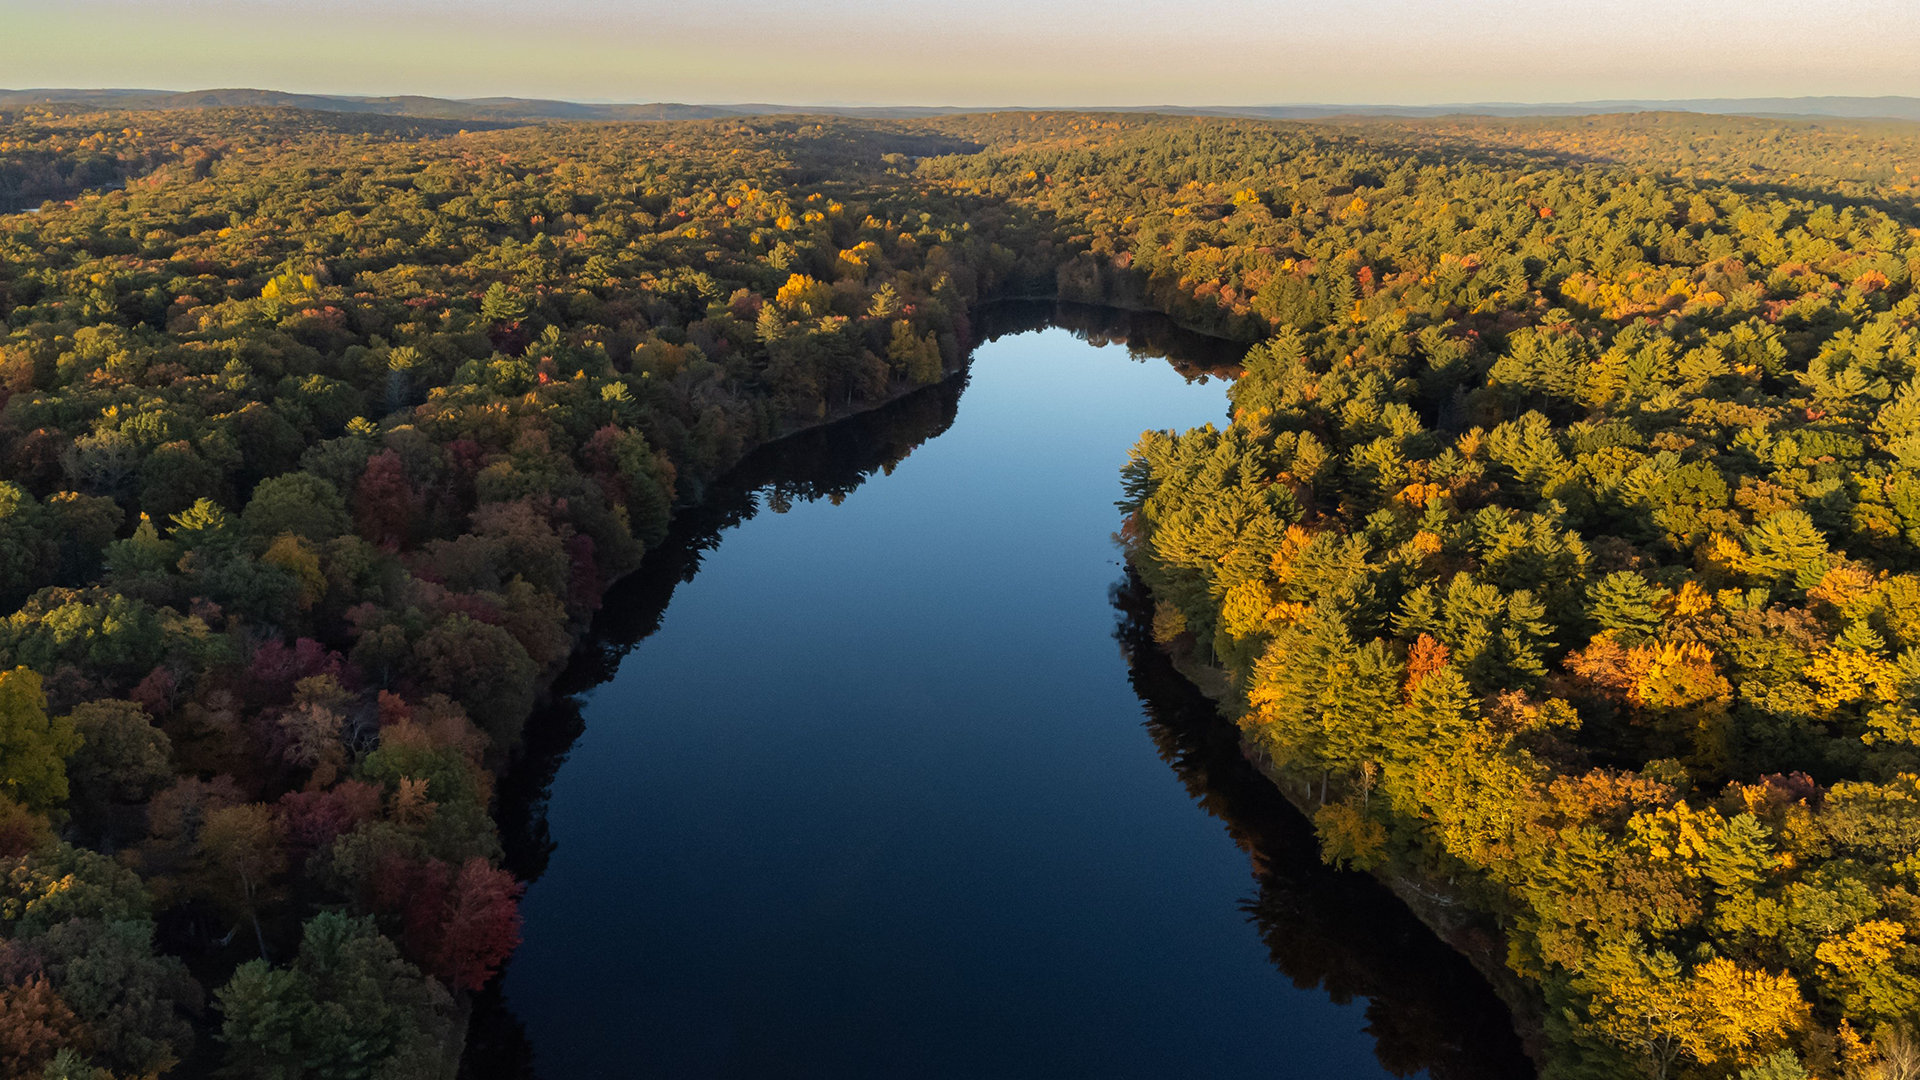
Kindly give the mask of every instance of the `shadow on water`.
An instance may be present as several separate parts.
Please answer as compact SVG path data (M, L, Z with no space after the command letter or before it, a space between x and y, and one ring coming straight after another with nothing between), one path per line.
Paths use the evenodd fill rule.
M1378 1058L1389 1071L1403 1076L1424 1070L1435 1080L1520 1080L1534 1075L1502 1002L1470 963L1429 931L1389 890L1368 875L1332 869L1321 861L1312 826L1242 754L1238 732L1151 640L1152 600L1132 572L1112 592L1118 617L1116 634L1147 717L1145 724L1159 751L1201 807L1224 823L1230 836L1249 855L1257 891L1241 904L1267 944L1274 966L1301 988L1322 988L1336 1003L1366 997L1368 1025Z
M692 580L725 533L751 519L764 507L780 511L795 503L825 499L837 505L875 473L887 474L924 441L943 433L955 420L966 377L963 373L865 413L791 436L753 451L723 478L707 486L701 503L679 509L663 545L648 552L642 567L610 588L589 632L552 688L551 700L528 722L520 756L495 789L506 866L524 882L540 879L555 845L547 826L546 807L553 782L584 729L585 693L613 678L626 655L657 630L678 585ZM538 1076L525 1030L502 999L503 978L497 978L476 997L461 1075L466 1080L530 1080Z
M1214 337L1183 328L1163 314L1053 301L1002 301L984 306L976 315L974 325L986 342L1003 336L1051 327L1068 330L1075 337L1096 346L1122 345L1135 362L1166 362L1190 382L1205 377L1235 377L1246 347L1245 343Z
M1372 878L1330 869L1319 861L1310 824L1240 756L1236 732L1150 642L1148 601L1132 580L1114 588L1119 638L1161 756L1205 810L1222 821L1252 861L1257 891L1243 906L1267 944L1276 967L1301 987L1320 987L1338 1003L1363 995L1380 1062L1399 1076L1426 1070L1435 1080L1514 1080L1532 1076L1501 1003L1470 965L1428 931ZM954 422L967 376L963 373L868 412L757 449L707 490L701 504L680 509L664 544L648 553L643 567L614 586L545 706L528 723L522 755L495 788L507 868L528 883L539 880L555 847L545 816L551 785L585 727L586 692L612 679L626 655L657 630L678 585L692 580L724 534L761 511L825 499L836 505L875 474L885 474ZM1235 375L1243 346L1184 330L1162 316L1048 302L1001 302L981 309L974 324L983 341L1047 327L1059 327L1094 345L1122 344L1135 361L1167 362L1189 380ZM539 1076L526 1030L506 1005L500 977L475 997L461 1080L534 1080Z
M656 631L678 585L693 580L708 553L717 548L724 533L753 518L762 508L782 511L796 503L825 499L837 505L875 473L888 473L923 442L944 432L954 421L965 382L964 373L866 413L797 434L755 450L721 480L708 485L701 503L679 509L664 544L646 554L643 567L610 588L588 634L553 688L551 702L528 722L522 757L498 786L499 816L509 868L525 881L538 880L553 846L545 826L544 807L553 780L583 728L584 693L612 679L631 649Z

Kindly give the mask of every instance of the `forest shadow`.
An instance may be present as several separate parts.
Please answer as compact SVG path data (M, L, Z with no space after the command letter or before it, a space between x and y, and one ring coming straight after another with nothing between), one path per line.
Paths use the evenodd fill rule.
M1302 989L1318 988L1339 1004L1367 998L1366 1015L1378 1059L1389 1072L1404 1077L1424 1070L1433 1080L1527 1080L1535 1075L1504 1004L1468 960L1436 937L1382 883L1362 873L1338 870L1323 863L1312 825L1244 755L1238 731L1151 640L1152 599L1132 571L1113 590L1118 640L1156 748L1201 808L1220 821L1250 859L1256 891L1241 904L1266 945L1275 968Z
M1065 301L1015 299L996 301L982 306L974 317L974 328L984 344L1003 336L1048 328L1066 329L1077 339L1098 347L1122 346L1134 362L1165 362L1189 382L1210 378L1237 378L1248 343L1205 334L1182 326L1164 314Z

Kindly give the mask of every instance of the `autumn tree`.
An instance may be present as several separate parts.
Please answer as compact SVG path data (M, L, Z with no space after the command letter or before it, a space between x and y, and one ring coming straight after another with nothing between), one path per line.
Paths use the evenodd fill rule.
M261 908L275 901L277 885L287 868L284 840L279 821L267 805L245 804L216 809L208 813L197 834L196 859L201 890L232 918L250 921L263 959L268 954L260 919Z
M15 985L0 987L0 1075L9 1080L38 1080L58 1051L78 1045L89 1038L89 1033L44 975L35 973Z
M0 672L0 792L33 811L56 811L65 804L69 790L65 759L82 745L70 719L48 717L40 675L27 667Z

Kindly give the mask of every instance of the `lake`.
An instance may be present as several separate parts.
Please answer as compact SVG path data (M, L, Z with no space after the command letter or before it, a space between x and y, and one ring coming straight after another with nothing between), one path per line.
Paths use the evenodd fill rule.
M550 707L530 725L527 757L500 788L510 866L527 879L525 941L499 985L478 1001L465 1073L470 1077L957 1078L1381 1077L1414 1075L1479 1080L1531 1076L1503 1010L1484 982L1371 879L1321 865L1307 823L1240 757L1235 733L1149 643L1144 603L1116 548L1118 471L1141 430L1225 422L1225 381L1203 373L1233 351L1155 321L1110 313L1012 308L993 314L966 374L873 412L765 447L681 516L668 543L615 590Z

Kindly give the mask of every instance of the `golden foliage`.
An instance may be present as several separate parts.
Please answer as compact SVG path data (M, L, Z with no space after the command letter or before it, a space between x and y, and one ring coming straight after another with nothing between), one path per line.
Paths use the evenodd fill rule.
M1260 579L1251 579L1236 583L1228 589L1221 605L1221 625L1226 632L1234 637L1243 638L1266 629L1274 606L1274 598L1269 583Z
M1672 602L1674 616L1681 618L1689 618L1707 614L1711 611L1714 602L1712 595L1706 592L1696 581L1690 579L1684 582Z
M298 583L299 589L297 604L300 610L309 610L327 591L327 580L322 570L318 556L304 539L291 533L283 533L272 543L261 557L261 562L285 569Z
M1443 484L1414 482L1407 485L1395 496L1396 500L1416 508L1425 508L1432 499L1444 497L1449 489Z
M1882 578L1869 568L1859 564L1842 564L1828 570L1817 585L1807 591L1808 598L1828 604L1846 616L1853 617L1861 601L1870 601Z
M1688 987L1689 1004L1695 1022L1681 1040L1695 1059L1706 1065L1728 1058L1741 1065L1753 1064L1763 1052L1771 1051L1807 1022L1808 1008L1795 979L1788 973L1776 975L1761 970L1745 968L1726 958L1716 958L1694 969Z
M1891 703L1900 700L1901 678L1897 667L1883 658L1861 650L1835 647L1824 650L1803 671L1821 687L1826 705L1836 706L1863 700Z
M1873 968L1890 962L1904 942L1905 926L1889 920L1875 919L1860 923L1843 936L1822 942L1815 949L1816 958L1848 976L1859 977L1869 974Z
M1270 561L1270 566L1279 584L1284 586L1295 578L1291 563L1312 542L1313 533L1298 524L1288 525Z
M1171 642L1187 631L1188 625L1185 615L1178 607L1164 602L1156 603L1152 623L1152 636L1157 643L1166 644Z
M882 255L882 250L877 243L869 240L863 241L851 248L841 250L838 255L839 261L858 273L865 273Z
M819 318L831 313L832 291L830 286L807 275L795 273L776 291L775 304L792 315L810 318Z
M1385 851L1388 837L1385 826L1365 812L1363 807L1348 800L1321 806L1312 817L1320 841L1322 860L1330 864L1349 866L1365 870L1379 863Z
M1639 646L1627 651L1625 659L1626 671L1630 680L1629 698L1634 704L1662 708L1681 708L1709 701L1730 699L1732 686L1717 670L1711 650L1696 642L1663 642Z
M1738 541L1716 531L1711 533L1701 544L1698 550L1702 570L1719 574L1723 576L1744 574L1748 565L1748 553Z

